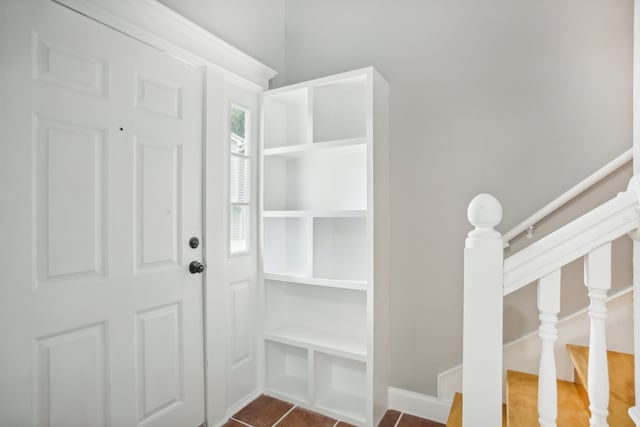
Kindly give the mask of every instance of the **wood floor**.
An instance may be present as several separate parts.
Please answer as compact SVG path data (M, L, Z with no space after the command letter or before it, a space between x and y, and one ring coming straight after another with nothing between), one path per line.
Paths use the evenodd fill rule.
M567 349L575 370L574 382L557 381L558 412L557 427L567 427L588 426L590 413L587 389L588 357L589 349L583 346L567 345ZM629 416L627 410L635 404L634 367L633 355L609 351L607 354L610 389L608 422L611 427L634 427L634 423ZM503 426L532 427L539 427L537 410L538 388L538 376L521 372L507 371L507 388L506 405L503 405ZM454 399L447 425L449 427L462 427L462 395L457 394Z
M284 401L266 395L262 395L232 416L223 427L346 427L354 427L353 425L339 420L306 410ZM393 410L389 410L385 414L378 427L445 427L443 424Z

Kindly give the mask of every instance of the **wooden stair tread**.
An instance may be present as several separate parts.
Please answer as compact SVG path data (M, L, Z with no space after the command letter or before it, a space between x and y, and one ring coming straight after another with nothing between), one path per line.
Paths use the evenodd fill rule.
M634 383L634 359L633 355L619 352L607 351L608 362L610 395L609 400L609 414L608 419L609 425L619 427L634 427L635 425L628 414L628 409L635 404ZM573 345L566 345L567 350L575 368L575 381L578 386L582 388L582 395L588 407L587 387L588 357L589 351L588 347Z
M509 426L528 427L539 427L537 406L538 396L538 376L514 371L507 371L507 418ZM579 393L578 386L572 382L558 381L558 412L557 427L589 426L589 412Z
M446 427L462 427L462 393L456 393L453 400ZM506 427L506 405L502 404L502 426Z

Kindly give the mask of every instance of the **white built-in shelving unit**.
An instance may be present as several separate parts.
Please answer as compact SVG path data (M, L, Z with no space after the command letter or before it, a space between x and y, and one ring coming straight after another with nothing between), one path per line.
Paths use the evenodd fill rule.
M376 426L386 407L389 367L388 166L388 85L372 67L265 92L263 97L261 205L264 384L265 392L311 409L363 426Z

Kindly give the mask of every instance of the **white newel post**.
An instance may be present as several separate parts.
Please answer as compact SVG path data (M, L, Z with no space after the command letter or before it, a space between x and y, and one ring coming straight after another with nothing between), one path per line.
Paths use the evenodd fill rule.
M590 427L603 427L608 426L607 418L608 414L609 392L608 363L607 359L606 326L607 311L605 303L607 292L611 286L611 242L592 250L585 258L585 283L588 289L590 301L589 313L590 317L590 337L588 371L587 377L591 416Z
M466 240L464 256L464 310L463 335L463 427L502 426L502 379L503 375L502 360L503 336L503 245L501 234L493 229L502 220L502 207L496 198L487 194L480 194L471 201L467 212L468 220L476 228L469 232Z
M561 270L559 269L539 280L537 300L540 320L539 335L541 339L542 348L540 361L538 395L538 403L539 423L541 427L555 427L558 409L557 404L557 377L554 345L557 338L557 328L558 314L560 310L560 298Z

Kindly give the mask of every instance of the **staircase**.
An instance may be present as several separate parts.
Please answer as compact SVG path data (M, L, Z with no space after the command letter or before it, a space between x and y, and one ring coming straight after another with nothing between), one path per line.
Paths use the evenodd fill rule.
M498 200L487 194L478 195L469 205L468 218L475 229L469 232L465 245L464 266L463 383L464 403L461 394L455 396L448 422L448 426L487 427L500 425L521 427L536 426L551 427L560 426L623 427L640 426L640 400L636 402L634 392L634 380L640 373L634 371L634 355L607 351L606 323L607 309L605 303L612 279L612 241L627 235L640 243L640 176L631 179L626 190L607 202L513 255L505 259L503 237L494 228L501 220L502 208ZM538 332L541 349L538 375L511 371L503 378L502 345L503 297L527 286L536 286L540 324ZM555 345L558 335L557 327L562 283L562 268L569 263L583 258L585 291L589 298L589 347L569 345L565 348L573 364L575 382L557 380ZM636 244L634 255L634 292L635 354L640 353L640 253ZM500 408L503 397L503 384L506 384L506 403Z
M588 358L589 348L581 346L568 345L567 350L573 363L575 382L557 381L558 403L558 411L557 426L564 427L588 426L590 417L587 384ZM635 427L628 414L628 408L634 405L634 357L630 354L607 351L610 383L608 424L612 427ZM537 402L538 398L538 376L514 371L507 371L507 403L503 405L502 426L539 427ZM456 393L446 427L462 427L462 394Z

